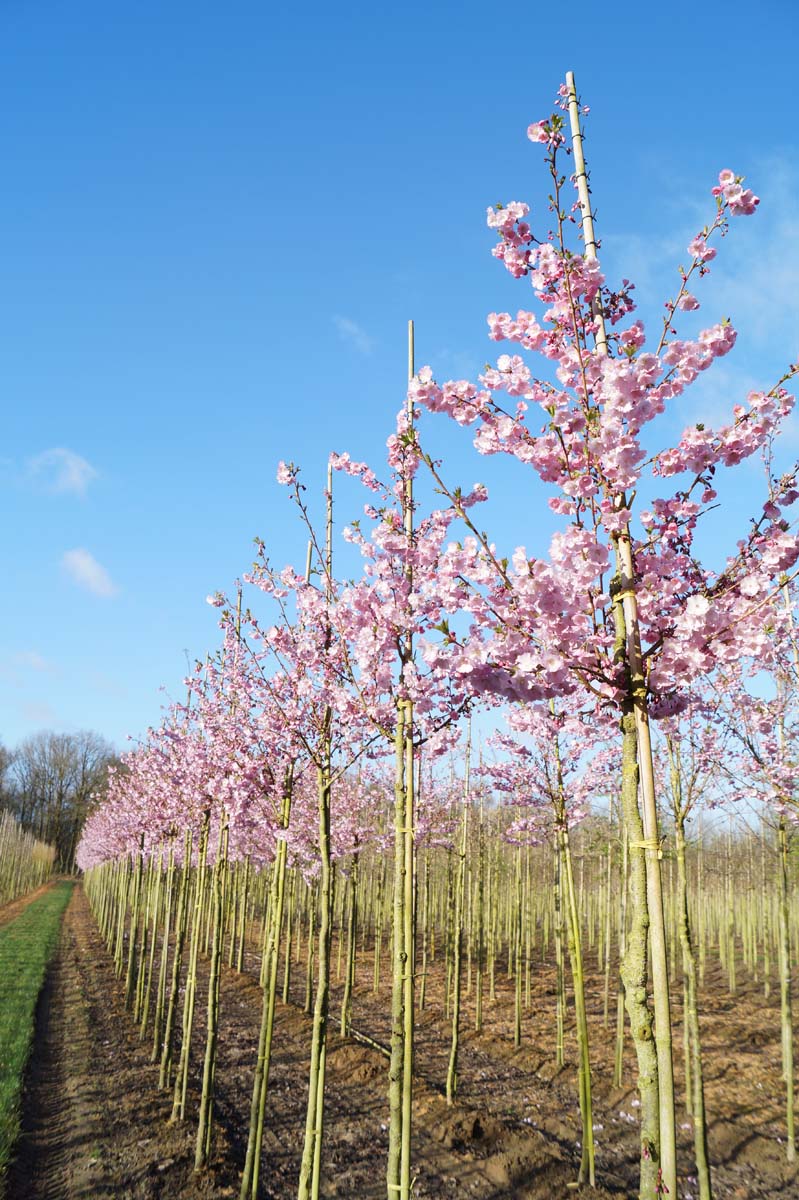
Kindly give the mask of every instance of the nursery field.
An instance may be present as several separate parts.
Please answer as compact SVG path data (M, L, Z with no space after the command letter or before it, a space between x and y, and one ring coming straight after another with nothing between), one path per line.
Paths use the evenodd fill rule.
M219 641L193 661L162 718L113 763L55 848L33 840L27 803L0 825L0 902L19 902L58 869L79 872L40 1001L22 1108L22 1132L6 1182L9 1200L345 1197L427 1200L444 1196L548 1200L573 1194L653 1200L797 1200L794 996L799 930L799 501L790 363L761 391L749 390L714 428L683 394L736 345L729 318L696 326L697 297L732 226L756 213L760 199L731 168L716 173L654 338L635 317L631 281L605 282L583 147L584 103L569 72L549 116L526 128L548 175L545 216L516 199L486 210L496 257L537 308L488 314L489 337L539 358L504 352L473 381L448 379L416 365L414 321L408 323L407 389L378 471L334 448L318 495L291 460L276 469L298 523L293 563L279 567L264 539L231 587L209 593ZM535 485L518 493L533 535L545 508L554 525L544 555L484 528L488 487L463 488L434 446L443 422L471 432L480 455L508 455ZM0 942L56 893L45 893L0 928ZM117 591L100 572L101 595Z
M248 942L241 973L222 969L216 1088L217 1122L209 1165L200 1175L194 1172L194 1121L170 1124L171 1092L157 1092L158 1069L124 1005L124 990L80 887L67 908L59 948L39 1006L35 1045L25 1092L22 1136L6 1188L9 1200L212 1197L239 1195L261 1005L256 944ZM566 1018L566 1065L555 1067L556 978L553 967L533 949L529 970L529 994L523 997L522 1045L514 1046L515 988L503 969L495 978L496 1000L484 1006L482 1033L474 1033L475 975L470 991L464 978L458 1101L448 1108L444 1094L450 1030L444 1011L444 955L428 962L425 1008L418 1014L414 1087L414 1195L544 1199L572 1195L580 1157L573 1024ZM758 1199L799 1196L799 1171L785 1162L783 1102L779 1077L779 995L739 973L734 997L719 964L708 964L700 1005L711 1162L715 1196ZM387 1060L379 1049L329 1034L321 1195L382 1198L388 1141ZM290 1003L278 999L260 1195L275 1199L296 1196L306 1100L311 1020L304 1012L305 971L300 963L292 973ZM603 1028L604 974L586 954L586 981L597 1150L597 1197L631 1197L637 1188L639 1137L632 1046L625 1050L623 1087L612 1087L614 1030ZM390 988L388 978L376 995L373 989L373 943L358 946L352 1027L383 1045L389 1042ZM681 1196L693 1195L691 1124L679 1116L678 1154ZM189 1108L196 1111L202 1064L200 1038L189 1071ZM331 1011L338 1011L342 986L333 969ZM208 960L199 956L199 992L207 986ZM677 1030L683 1015L677 1002L674 1015ZM340 958L334 937L331 959Z

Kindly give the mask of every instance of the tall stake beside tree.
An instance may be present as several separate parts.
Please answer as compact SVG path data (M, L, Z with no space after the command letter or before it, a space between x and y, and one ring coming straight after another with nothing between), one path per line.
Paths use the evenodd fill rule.
M710 729L701 734L694 719L688 727L688 735L683 738L675 721L666 735L666 747L670 798L674 823L677 878L676 916L681 947L685 984L684 1021L687 1033L686 1084L686 1106L693 1119L696 1166L700 1200L711 1200L712 1194L698 1007L698 973L690 914L686 857L686 824L710 779L711 772L718 772L719 748L714 745ZM684 750L689 762L684 762Z
M400 1184L400 1200L411 1200L411 1141L415 1015L415 936L416 932L415 835L415 802L414 709L413 702L409 697L405 702L405 761L406 823L404 831L405 887L404 912L405 973L403 995L404 1018L402 1136ZM404 522L408 559L406 574L410 594L413 587L414 510L412 473L408 472L405 482L404 503ZM408 321L408 381L412 380L415 370L414 324ZM413 662L412 617L409 611L404 666ZM409 398L407 412L410 432L413 427L413 404Z
M318 834L319 840L319 914L317 983L313 1015L313 1027L305 1135L298 1189L298 1200L318 1200L320 1183L322 1137L323 1133L327 1035L330 983L330 954L332 927L331 793L332 777L332 735L333 711L329 703L325 708L322 724L320 753L317 763ZM333 510L332 469L329 465L327 474L325 560L324 564L326 607L325 651L330 651L332 639L330 610L333 602L332 545Z
M469 720L467 736L464 783L462 806L460 840L454 880L454 890L452 946L453 956L452 968L451 1031L451 1041L446 1084L446 1097L448 1106L453 1104L457 1088L457 1072L461 1011L461 961L463 934L463 911L469 817L471 800L470 793L471 724Z
M192 831L188 826L185 831L175 927L175 934L170 985L165 1004L166 1011L163 1038L158 1048L160 1064L159 1073L159 1088L164 1089L169 1088L174 1048L174 1032L178 1003L179 988L187 928L187 912L190 901L191 863L193 844ZM167 962L168 942L162 949L163 961Z
M670 1195L677 1196L676 1130L667 947L660 864L661 854L646 684L642 660L635 573L629 527L623 527L613 538L616 557L615 612L617 616L617 632L627 683L627 695L622 709L630 710L634 720L637 768L642 798L642 817L644 837L629 847L644 850L646 866L646 901L648 913L655 1021L655 1041L657 1056L658 1115L659 1136L657 1148L663 1183ZM597 247L580 124L579 106L573 72L566 75L576 183L581 208L585 258L596 261ZM596 328L595 341L600 353L608 354L607 331L598 292L593 301ZM620 497L621 508L628 509L627 496Z
M784 1077L786 1088L787 1134L786 1153L788 1163L796 1160L795 1118L794 1043L793 1031L791 981L790 905L788 873L789 831L785 815L781 814L778 833L779 867L779 906L778 913L781 1013ZM781 592L785 610L792 671L787 667L779 690L786 701L791 690L799 689L799 648L788 580L785 576L781 583ZM783 704L778 726L780 756L785 758L786 748L785 707Z
M213 1117L214 1084L219 1023L219 998L224 930L224 913L223 894L227 860L229 830L227 813L222 812L216 858L211 877L211 890L212 938L209 971L207 1003L207 1033L202 1075L199 1117L195 1149L195 1172L203 1169L209 1160Z
M278 811L279 832L271 876L263 964L264 985L258 1047L254 1075L247 1146L240 1188L240 1200L257 1197L261 1160L276 1004L280 945L285 902L288 836L291 814L296 764L296 759L292 756L285 765ZM286 955L286 972L284 1003L288 1001L288 981L291 934L291 917L290 913ZM306 585L310 584L312 546L309 542L305 577ZM240 960L243 952L243 933L239 952ZM243 906L247 901L245 888Z
M414 960L415 929L414 832L415 759L414 752L414 707L410 697L398 700L395 740L395 864L393 918L393 968L391 1052L389 1075L389 1152L387 1164L387 1192L389 1200L409 1200L411 1189L411 1143L415 1001ZM405 576L410 590L413 585L412 555L414 539L413 487L412 475L408 470L403 481L402 512L406 549ZM413 660L412 615L409 610L406 631L400 639L399 656L400 679ZM408 321L408 380L414 377L414 324ZM412 438L414 413L410 392L407 403L408 437Z
M206 1044L203 1066L198 1126L195 1151L195 1172L204 1169L210 1156L217 1046L219 1026L220 986L226 913L225 898L228 872L229 816L223 805L221 810L216 858L211 878L210 913L212 932L207 1001ZM234 674L239 664L241 645L242 590L239 586L238 592L233 659ZM229 711L231 716L235 716L238 696L234 693L230 697Z
M198 863L195 878L189 960L184 997L181 1051L173 1095L172 1121L183 1120L185 1116L188 1082L190 1055L196 1000L197 972L204 892L205 888L210 817L210 810L203 812L199 834Z
M582 1120L581 1159L578 1177L578 1184L588 1182L591 1187L595 1186L595 1161L590 1057L580 925L580 912L575 889L567 813L564 776L557 728L553 744L556 766L555 819L557 844L556 852L562 865L560 876L565 886L567 945L573 982L578 1045L578 1077L579 1099ZM550 703L552 715L556 716L554 702Z

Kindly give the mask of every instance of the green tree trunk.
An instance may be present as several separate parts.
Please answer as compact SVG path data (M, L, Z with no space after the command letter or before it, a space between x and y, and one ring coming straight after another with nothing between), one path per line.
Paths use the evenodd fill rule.
M330 769L328 764L318 769L319 853L320 857L319 892L318 971L314 1011L305 1135L298 1190L298 1200L317 1200L319 1192L326 1064L326 1043L328 1019L330 972L332 873L330 835Z
M697 1001L697 972L692 940L689 914L684 825L682 817L678 816L675 825L675 843L678 877L677 881L678 891L677 916L686 985L686 1006L684 1018L689 1032L691 1103L694 1131L694 1143L700 1200L712 1200L712 1194L708 1147L701 1046Z

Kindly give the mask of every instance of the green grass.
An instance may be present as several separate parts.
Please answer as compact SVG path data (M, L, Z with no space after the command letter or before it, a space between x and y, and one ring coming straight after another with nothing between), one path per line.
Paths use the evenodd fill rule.
M49 961L56 947L62 917L74 885L63 880L32 903L14 920L0 929L0 1194L7 1164L19 1131L20 1097L23 1076L33 1036L36 1005Z

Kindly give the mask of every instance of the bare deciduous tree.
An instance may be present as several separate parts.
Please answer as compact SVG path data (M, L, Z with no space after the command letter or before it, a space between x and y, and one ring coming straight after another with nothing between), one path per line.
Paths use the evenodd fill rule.
M41 840L56 847L58 865L63 870L71 870L80 831L90 807L92 796L104 790L109 766L116 761L114 747L96 732L86 731L70 734L41 731L27 738L12 751L0 746L0 804L15 813L23 827L29 829Z

